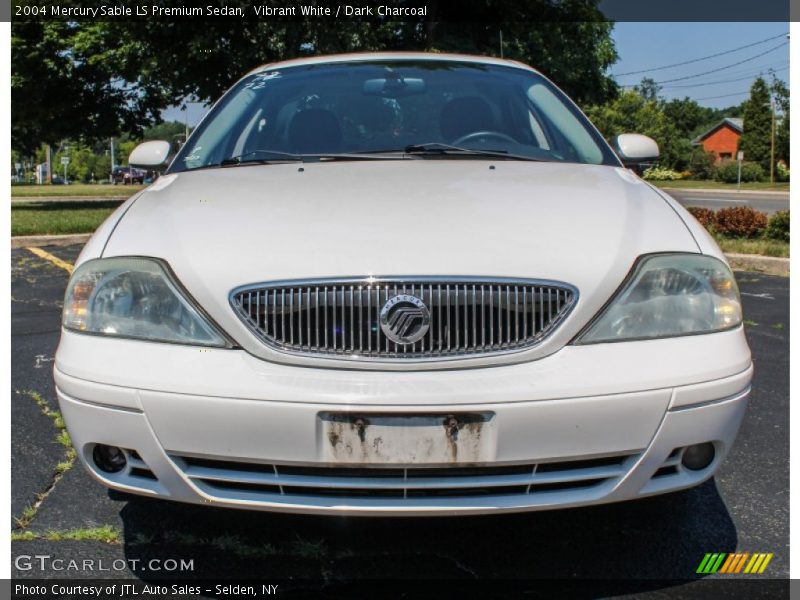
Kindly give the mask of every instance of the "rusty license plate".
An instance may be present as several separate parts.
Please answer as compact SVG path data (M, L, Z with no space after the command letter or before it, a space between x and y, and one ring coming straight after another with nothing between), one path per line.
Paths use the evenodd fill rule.
M321 460L332 463L365 464L445 465L450 464L467 464L487 462L494 459L496 447L493 413L421 414L413 415L331 413L319 413L320 447Z

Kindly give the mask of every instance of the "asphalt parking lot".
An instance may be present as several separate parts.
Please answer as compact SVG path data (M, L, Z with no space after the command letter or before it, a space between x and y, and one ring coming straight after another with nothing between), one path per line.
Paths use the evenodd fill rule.
M763 578L789 578L789 279L748 273L737 273L745 307L746 327L756 366L752 399L736 444L716 478L693 490L624 504L507 516L422 519L373 519L302 517L216 509L121 496L96 484L71 457L60 430L51 371L59 334L62 299L69 272L64 267L76 259L80 246L43 248L66 263L62 267L25 249L12 250L12 524L12 578L137 577L148 582L163 577L257 577L314 582L332 582L363 578L472 580L557 578L614 580L613 594L659 597L691 596L697 567L706 552L770 552L775 554ZM84 558L109 564L118 559L141 565L152 559L193 559L193 572L171 573L125 569L99 573L80 567ZM14 560L25 554L80 561L76 570L58 570L48 563L43 570Z

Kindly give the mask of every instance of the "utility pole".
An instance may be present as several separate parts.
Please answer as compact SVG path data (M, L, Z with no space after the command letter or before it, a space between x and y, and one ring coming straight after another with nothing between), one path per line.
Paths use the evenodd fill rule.
M500 52L500 58L503 59L504 57L504 51L503 34L501 29L499 32Z
M775 181L775 146L776 124L776 108L774 99L771 99L772 119L771 142L771 150L770 173L770 181L773 185Z
M110 182L113 183L113 174L115 166L114 144L114 140L113 136L110 140L110 149L111 167L111 171L109 177Z
M45 183L51 184L52 182L51 156L51 148L50 144L46 144L46 170Z

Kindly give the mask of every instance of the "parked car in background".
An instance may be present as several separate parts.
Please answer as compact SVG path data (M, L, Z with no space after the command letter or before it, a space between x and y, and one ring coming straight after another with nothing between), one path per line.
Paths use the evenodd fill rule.
M159 179L120 207L84 247L68 285L54 373L60 408L79 458L96 479L113 489L205 505L339 515L453 515L550 509L628 500L695 486L712 476L733 444L748 400L752 370L736 282L716 242L680 204L624 167L656 158L656 142L636 134L619 135L613 150L571 100L538 71L514 61L457 55L406 53L317 57L267 65L243 77L213 108ZM171 144L152 140L135 148L130 164L154 170L167 162Z
M146 176L146 171L141 170L130 167L115 167L112 173L112 182L114 185L119 184L143 184Z

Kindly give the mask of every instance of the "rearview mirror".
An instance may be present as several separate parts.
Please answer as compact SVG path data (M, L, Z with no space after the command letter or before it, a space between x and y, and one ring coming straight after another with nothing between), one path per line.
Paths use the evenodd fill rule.
M136 146L129 156L128 163L134 167L141 167L151 169L155 169L166 164L170 153L171 147L170 143L165 141L147 141Z
M660 156L658 145L652 138L639 134L621 134L615 138L614 143L617 153L625 166L628 167L640 166L644 163L653 162Z
M405 78L396 76L392 77L371 79L366 80L363 85L363 94L368 95L382 96L394 98L425 93L426 89L425 80L417 78Z

